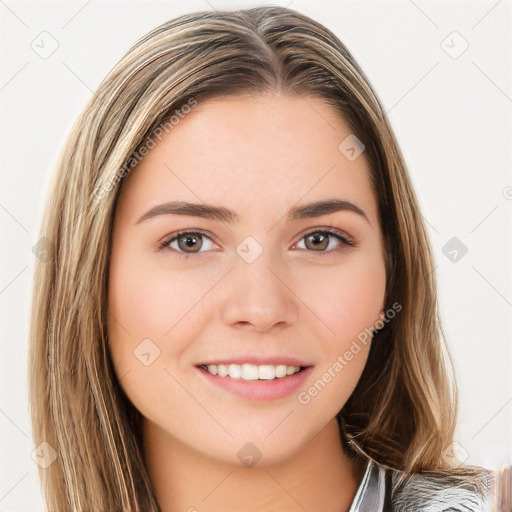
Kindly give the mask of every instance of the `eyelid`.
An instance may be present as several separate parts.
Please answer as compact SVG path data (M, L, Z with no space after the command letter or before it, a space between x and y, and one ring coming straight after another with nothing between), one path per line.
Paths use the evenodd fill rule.
M299 241L305 237L317 233L328 233L341 238L342 243L346 243L346 245L353 247L357 246L353 238L341 229L330 226L320 226L305 231L305 232L300 235ZM331 251L323 251L326 252L333 252ZM315 252L314 250L310 252Z
M187 234L199 234L205 237L210 239L214 244L219 245L215 240L214 236L208 232L201 229L195 228L185 229L176 231L169 234L163 237L158 243L158 249L163 250L167 249L172 251L178 253L178 255L190 255L201 254L201 252L195 253L188 253L177 251L169 246L170 243L178 238L182 235Z

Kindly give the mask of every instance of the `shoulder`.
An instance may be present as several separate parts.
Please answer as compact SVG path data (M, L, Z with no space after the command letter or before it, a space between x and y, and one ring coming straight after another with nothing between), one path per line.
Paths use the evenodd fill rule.
M391 507L393 512L409 512L413 510L417 512L461 512L470 510L474 512L488 512L490 508L490 497L492 493L494 482L494 472L478 467L479 471L469 475L425 473L419 473L400 477L398 472L387 470L391 500Z

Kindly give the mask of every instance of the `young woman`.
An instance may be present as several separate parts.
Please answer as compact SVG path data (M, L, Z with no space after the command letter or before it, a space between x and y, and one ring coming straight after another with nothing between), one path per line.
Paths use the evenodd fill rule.
M353 57L331 31L296 11L276 6L231 12L203 12L186 15L162 25L138 41L108 75L72 130L54 178L41 229L50 254L36 267L30 353L30 399L35 445L44 443L47 460L39 469L48 510L121 511L396 511L484 510L492 482L491 471L462 465L453 454L457 396L438 315L431 250L402 155L377 97Z

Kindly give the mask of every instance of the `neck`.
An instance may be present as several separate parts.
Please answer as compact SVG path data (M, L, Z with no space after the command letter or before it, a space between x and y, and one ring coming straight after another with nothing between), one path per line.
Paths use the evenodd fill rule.
M263 467L254 466L250 468L232 465L208 457L181 443L157 425L145 419L143 423L143 443L144 455L151 480L162 512L187 511L191 512L208 511L214 512L255 511L275 512L285 510L306 510L310 512L345 512L349 510L362 475L362 466L348 458L342 447L338 424L335 418L318 434L304 450L284 462Z

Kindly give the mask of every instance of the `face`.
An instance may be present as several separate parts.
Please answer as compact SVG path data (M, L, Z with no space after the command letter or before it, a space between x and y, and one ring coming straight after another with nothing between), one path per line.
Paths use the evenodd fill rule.
M316 98L266 96L214 99L198 105L163 136L123 181L115 213L109 283L109 343L116 374L126 395L143 416L145 422L160 430L173 443L222 461L240 465L246 450L262 453L259 465L281 462L304 449L318 433L328 425L349 398L363 370L371 344L353 343L382 316L386 282L383 242L364 152L358 158L342 143L352 132L335 111ZM328 200L327 206L305 207ZM184 208L184 203L192 203L199 206Z

